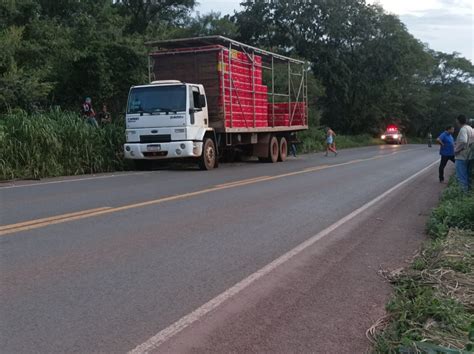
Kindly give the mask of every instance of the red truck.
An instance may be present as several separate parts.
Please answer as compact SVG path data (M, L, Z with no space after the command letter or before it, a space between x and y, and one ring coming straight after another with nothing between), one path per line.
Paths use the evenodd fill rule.
M149 71L150 83L131 87L129 94L126 116L126 143L124 147L126 158L133 159L139 167L152 160L186 158L195 160L201 168L207 170L217 167L220 156L237 151L248 156L256 156L262 161L270 162L285 161L290 141L296 137L294 133L308 128L307 82L307 66L305 62L254 47L220 36L203 37L160 41L149 43L152 49L149 55Z

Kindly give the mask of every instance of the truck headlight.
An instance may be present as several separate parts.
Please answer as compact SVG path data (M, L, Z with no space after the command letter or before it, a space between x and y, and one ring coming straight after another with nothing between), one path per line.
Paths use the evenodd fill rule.
M381 138L383 140L387 137L384 135L382 135Z

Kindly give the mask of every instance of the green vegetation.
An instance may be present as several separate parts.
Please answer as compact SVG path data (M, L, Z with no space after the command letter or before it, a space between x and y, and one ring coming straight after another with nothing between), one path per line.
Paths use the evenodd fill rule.
M95 128L85 122L78 114L63 112L58 110L46 113L29 115L23 112L7 114L0 122L0 148L3 153L0 159L0 179L27 178L39 178L44 177L113 171L124 169L125 165L122 153L122 145L124 141L124 127L116 124L110 124L100 129Z
M115 155L119 147L101 147L108 132L93 132L87 127L78 127L79 120L63 119L74 123L69 129L82 132L73 136L88 138L81 144L70 138L73 134L57 124L56 113L59 106L64 116L73 117L78 110L85 96L90 96L97 111L106 102L115 120L122 118L129 86L147 81L147 41L161 39L219 34L290 56L305 60L311 65L308 86L311 130L302 135L302 151L322 151L324 139L316 127L323 125L331 126L338 135L337 143L339 148L378 143L372 136L378 136L388 123L397 123L408 136L425 136L429 130L435 135L459 113L474 116L474 65L456 53L450 54L432 51L412 36L396 16L386 13L380 6L367 4L365 0L317 1L294 0L272 1L244 1L240 12L224 16L217 13L192 15L197 2L192 0L9 0L0 2L0 117L2 129L0 145L8 147L10 156L2 157L2 177L34 177L67 173L97 172L124 168L121 158L103 161ZM33 141L21 132L25 128L11 126L19 122L27 126L34 126L38 133L35 141L53 145L51 158L42 147L25 148ZM100 155L76 157L72 161L58 162L57 157L69 158L83 153ZM93 149L79 151L77 146L88 146L93 143ZM118 127L112 140L121 141ZM54 129L56 136L47 137ZM277 74L277 86L282 84ZM14 146L19 141L22 147Z
M453 180L443 194L440 205L432 211L428 224L428 231L431 239L414 261L411 267L395 274L388 274L388 278L395 285L395 293L387 306L388 316L386 320L387 325L376 338L375 352L384 353L460 353L464 350L472 352L474 337L474 193L464 194Z
M378 5L369 5L363 0L323 1L286 0L280 1L243 1L241 11L231 16L221 16L217 13L193 15L196 0L7 0L0 3L0 114L19 108L31 112L60 105L63 110L77 111L84 96L91 96L97 109L101 103L107 103L115 117L122 113L129 86L147 81L146 41L160 39L220 34L308 61L312 66L308 84L310 112L318 112L322 122L341 134L365 134L378 135L388 122L398 123L408 136L425 136L429 129L435 135L459 113L474 116L474 65L458 55L432 51L411 35L397 17L387 13ZM312 119L312 124L319 125L319 119Z
M408 136L426 136L431 129L433 136L442 130L444 125L452 123L458 113L474 116L474 67L472 63L456 54L449 54L432 51L411 35L397 17L386 13L377 5L369 5L363 0L319 1L291 0L272 1L248 0L243 3L243 10L235 15L240 39L245 42L270 48L311 61L314 76L322 86L324 92L317 101L315 96L309 107L322 109L322 124L331 126L336 132L347 134L376 134L389 123L399 124Z
M299 134L299 137L301 141L299 148L300 152L305 153L325 151L326 147L325 141L327 136L322 128L309 127L311 128ZM336 142L337 149L351 148L383 144L385 143L381 139L375 138L367 134L363 135L337 135L335 140Z

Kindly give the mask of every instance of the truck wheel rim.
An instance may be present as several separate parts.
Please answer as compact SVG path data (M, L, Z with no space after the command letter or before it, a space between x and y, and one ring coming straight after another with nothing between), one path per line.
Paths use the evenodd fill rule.
M205 153L206 158L206 162L208 166L211 166L214 160L215 156L213 147L210 145L206 147L206 155Z

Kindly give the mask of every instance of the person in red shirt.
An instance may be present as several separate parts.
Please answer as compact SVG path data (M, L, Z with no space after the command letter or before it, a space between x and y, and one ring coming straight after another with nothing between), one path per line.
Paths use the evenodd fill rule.
M90 97L86 97L85 101L82 105L82 114L86 120L87 123L90 124L95 127L99 127L95 117L95 112L92 106L92 101Z

